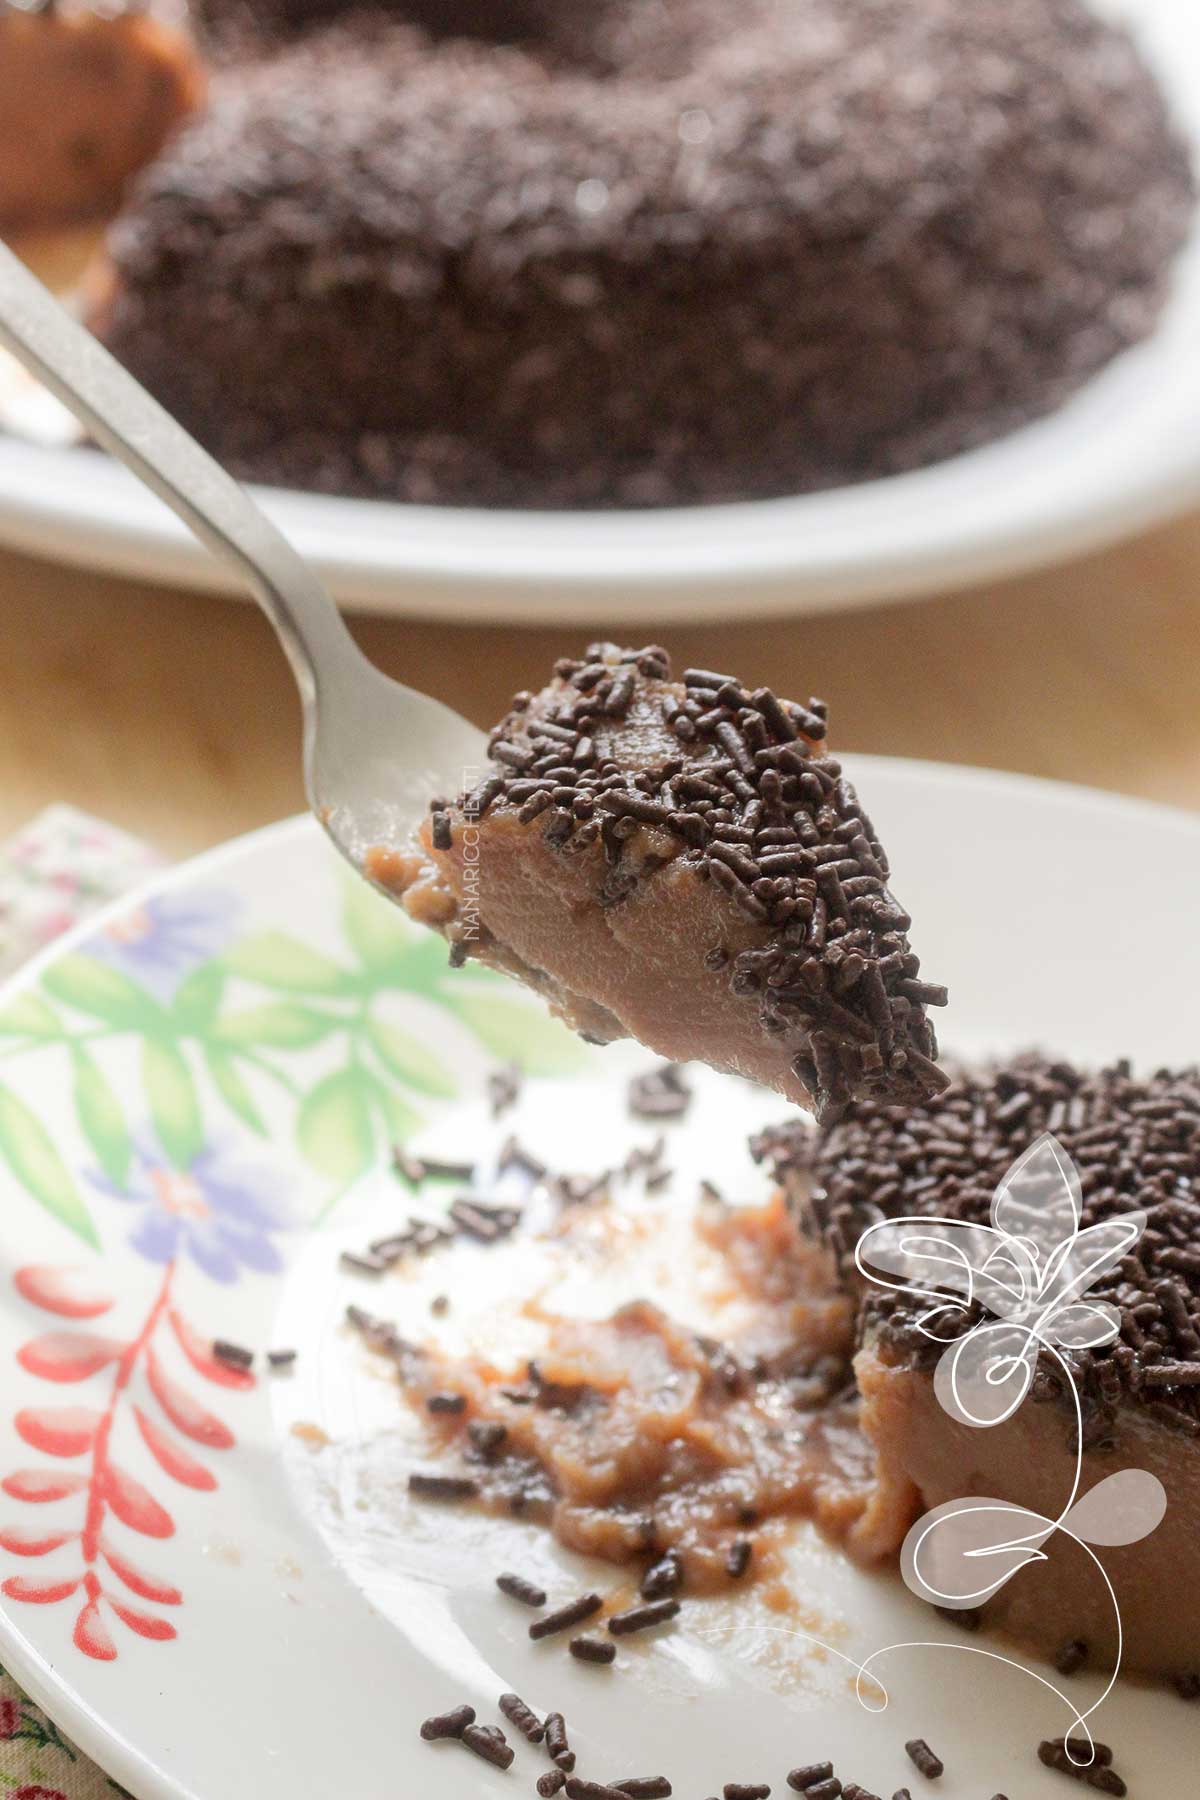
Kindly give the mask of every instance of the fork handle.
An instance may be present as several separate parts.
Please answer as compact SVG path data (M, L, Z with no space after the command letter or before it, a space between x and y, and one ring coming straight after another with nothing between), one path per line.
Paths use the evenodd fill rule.
M241 487L66 310L4 244L0 242L0 340L85 426L89 433L165 501L207 548L237 568L273 625L288 656L310 721L322 670L360 654L333 601L315 574Z

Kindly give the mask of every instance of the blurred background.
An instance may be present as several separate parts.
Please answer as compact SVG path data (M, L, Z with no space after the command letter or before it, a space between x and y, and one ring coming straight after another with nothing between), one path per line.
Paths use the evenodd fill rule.
M1200 299L1192 163L1200 122L1200 26L1176 4L909 0L842 6L759 0L735 20L707 4L490 9L428 0L364 10L210 0L198 12L0 3L0 232L224 461L252 482L349 603L363 647L381 667L488 724L518 689L597 634L664 643L678 658L829 698L836 747L1017 770L1200 806ZM274 638L254 608L198 587L214 579L160 515L5 364L0 389L0 833L65 799L181 856L302 807L295 695Z

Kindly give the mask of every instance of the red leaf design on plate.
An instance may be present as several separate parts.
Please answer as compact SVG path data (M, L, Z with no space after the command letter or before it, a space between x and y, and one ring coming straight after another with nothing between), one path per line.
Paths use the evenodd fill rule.
M73 1635L73 1641L79 1650L96 1660L107 1661L115 1660L117 1651L111 1635L100 1614L98 1602L99 1589L97 1584L94 1597L87 1602L78 1615Z
M165 1373L154 1349L148 1349L146 1363L147 1381L154 1396L172 1424L182 1433L193 1441L215 1449L230 1449L236 1441L233 1432L218 1418L203 1407Z
M54 1332L29 1342L17 1352L17 1362L28 1372L42 1379L62 1383L76 1382L86 1379L114 1361L123 1353L125 1346L118 1341L92 1334L65 1332Z
M23 1577L10 1577L0 1587L0 1591L7 1597L22 1603L35 1604L52 1604L67 1598L77 1590L80 1584L80 1577L58 1582L39 1582Z
M115 1465L109 1464L105 1473L103 1493L114 1515L128 1527L144 1535L159 1538L167 1538L174 1534L175 1526L170 1515L139 1482Z
M166 1605L180 1605L183 1598L181 1590L173 1585L151 1576L109 1545L105 1540L99 1545L100 1553L111 1569L130 1590L141 1598Z
M42 1534L17 1526L0 1529L0 1547L20 1556L36 1557L48 1554L79 1535L75 1532L62 1531Z
M81 1320L95 1318L110 1310L114 1303L113 1297L92 1286L91 1272L77 1269L59 1269L41 1265L31 1265L18 1270L14 1276L14 1285L23 1298L47 1311L64 1317Z
M200 1336L173 1307L169 1312L170 1323L182 1350L194 1369L207 1379L217 1385L243 1390L255 1387L255 1378L252 1372L226 1364L213 1355L212 1340Z
M134 1407L135 1418L144 1441L161 1468L174 1479L184 1485L200 1491L212 1491L218 1486L216 1478L207 1468L171 1440L161 1428L148 1418L141 1408Z
M126 1626L141 1637L157 1641L169 1641L177 1636L176 1627L169 1621L156 1616L142 1613L123 1604L106 1595L109 1605Z
M81 1474L52 1470L27 1469L13 1472L0 1483L0 1489L13 1498L32 1503L53 1502L85 1489L88 1484L87 1477Z
M66 1458L82 1455L90 1448L102 1416L94 1410L76 1407L50 1408L26 1408L17 1413L14 1423L17 1431L25 1443L46 1454Z

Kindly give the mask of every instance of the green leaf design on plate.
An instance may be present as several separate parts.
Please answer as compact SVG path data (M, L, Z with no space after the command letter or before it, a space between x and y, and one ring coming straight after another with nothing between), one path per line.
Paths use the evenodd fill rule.
M267 1128L256 1106L248 1086L231 1052L219 1045L207 1044L204 1048L205 1061L210 1075L219 1093L234 1114L248 1126L261 1135L267 1136Z
M479 1038L492 1054L502 1061L515 1061L525 1072L534 1075L564 1075L578 1071L587 1061L587 1048L575 1034L536 1004L460 984L446 984L441 995L447 1005Z
M334 994L346 991L353 978L335 962L285 932L265 931L243 939L225 954L225 966L234 973L276 989L303 994Z
M71 1050L75 1108L81 1131L104 1171L115 1184L122 1186L127 1177L132 1150L130 1134L120 1105L110 1084L89 1052L82 1045L73 1045Z
M217 961L202 965L187 976L177 989L172 1005L173 1015L185 1030L200 1033L207 1031L216 1017L220 1005L226 977L224 968Z
M297 1121L297 1142L307 1161L320 1173L343 1187L358 1177L372 1164L375 1152L375 1135L371 1111L371 1078L351 1066L327 1076L312 1089L302 1102Z
M458 1090L458 1085L451 1074L436 1059L427 1043L399 1029L388 1022L372 1016L366 1021L366 1031L370 1042L386 1070L398 1080L420 1091L438 1097L453 1098Z
M173 1163L187 1169L203 1145L203 1125L194 1081L184 1057L174 1044L149 1037L143 1044L142 1061L143 1080L152 1118L160 1144Z
M44 1127L23 1101L7 1088L0 1087L0 1150L17 1180L29 1194L91 1246L99 1248L99 1238L72 1178Z
M371 1081L371 1097L381 1120L383 1131L389 1146L403 1142L424 1124L422 1116L414 1110L400 1094L383 1082Z
M95 958L81 952L67 955L58 960L43 976L43 986L52 996L113 1026L137 1029L162 1029L166 1021L159 1004L126 975Z
M412 941L415 927L411 925L397 903L387 900L360 878L350 877L343 884L342 924L347 940L365 969L376 975L395 968L403 961Z
M0 1009L0 1035L9 1035L50 1039L62 1035L63 1029L61 1020L43 997L35 991L28 990L13 999L8 1005Z
M214 1033L218 1042L230 1045L262 1045L287 1049L303 1049L317 1043L342 1021L290 1002L278 1002L228 1015L221 1020Z

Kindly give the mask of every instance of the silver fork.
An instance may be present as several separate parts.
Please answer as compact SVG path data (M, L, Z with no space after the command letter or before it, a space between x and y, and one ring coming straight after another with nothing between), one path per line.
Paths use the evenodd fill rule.
M0 243L0 341L75 414L93 436L166 502L210 550L236 567L271 622L289 659L302 702L304 779L310 807L338 849L359 871L371 846L406 843L432 795L474 785L485 759L485 738L468 721L432 698L385 676L360 652L323 584L244 491L58 302L5 245Z

